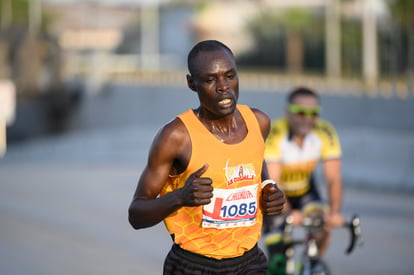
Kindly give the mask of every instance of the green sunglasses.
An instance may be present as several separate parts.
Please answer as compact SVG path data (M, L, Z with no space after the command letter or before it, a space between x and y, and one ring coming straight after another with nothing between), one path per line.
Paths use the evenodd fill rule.
M318 107L310 108L305 108L295 104L289 104L288 107L288 109L290 112L299 116L308 117L312 117L310 118L317 117L320 113L321 109L318 105Z

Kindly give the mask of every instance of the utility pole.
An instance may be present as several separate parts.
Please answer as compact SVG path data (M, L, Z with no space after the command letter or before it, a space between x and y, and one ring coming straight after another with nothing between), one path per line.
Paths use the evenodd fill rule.
M362 36L363 34L363 74L364 80L367 85L371 86L375 84L378 78L378 56L377 35L376 16L374 12L373 1L375 0L360 0L363 1Z
M340 41L341 37L341 31L340 20L341 16L340 9L340 0L326 0L325 13L325 55L326 73L328 78L333 79L338 79L341 75L341 45Z
M28 1L28 24L29 32L33 34L39 31L41 25L41 21L42 7L41 0L32 0Z
M157 0L155 3L147 4L143 3L140 8L141 12L141 35L140 39L141 49L141 68L156 69L158 70L160 68L159 39L159 5Z

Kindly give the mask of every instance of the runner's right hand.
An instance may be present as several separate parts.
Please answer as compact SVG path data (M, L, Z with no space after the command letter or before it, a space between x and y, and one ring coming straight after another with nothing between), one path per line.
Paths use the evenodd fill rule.
M212 182L211 178L205 177L200 177L208 170L208 164L204 164L202 167L190 175L185 184L180 190L181 194L181 198L184 206L194 206L205 205L210 203L213 196L213 189Z

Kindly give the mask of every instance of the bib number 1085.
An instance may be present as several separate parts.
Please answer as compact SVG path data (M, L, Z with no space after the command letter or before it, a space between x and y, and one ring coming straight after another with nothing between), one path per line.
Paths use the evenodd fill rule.
M239 205L234 204L229 206L226 205L221 208L223 218L230 217L241 216L250 215L254 215L256 212L256 203L254 202L250 202L249 204L243 203Z
M257 209L256 203L255 201L247 203L233 204L224 204L223 206L223 199L221 198L216 198L215 203L215 209L213 213L213 218L230 218L239 217L250 216L255 214Z

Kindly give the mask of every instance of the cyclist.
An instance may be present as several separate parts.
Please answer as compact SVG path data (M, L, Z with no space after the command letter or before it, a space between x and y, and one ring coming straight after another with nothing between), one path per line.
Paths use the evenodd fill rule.
M319 256L323 255L327 248L329 243L330 228L343 225L344 219L341 212L342 195L341 162L341 148L339 139L333 126L328 122L319 118L321 108L319 96L315 91L305 87L297 87L287 96L287 105L285 117L272 121L271 129L265 147L265 157L267 164L270 178L277 182L286 195L286 203L283 210L286 215L291 215L294 225L300 225L304 216L316 211L323 211L326 221L326 225L322 234L318 236ZM277 217L266 217L264 224L264 241L266 245L269 259L269 268L276 274L283 274L284 260L284 244L281 233L284 228L285 219L282 215ZM322 201L322 197L316 186L314 173L320 160L321 161L328 193L329 205ZM279 273L275 272L274 267L278 266Z

